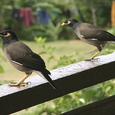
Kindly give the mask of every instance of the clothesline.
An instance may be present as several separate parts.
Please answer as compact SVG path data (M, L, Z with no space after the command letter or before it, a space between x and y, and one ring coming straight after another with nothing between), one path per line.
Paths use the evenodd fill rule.
M20 8L22 9L13 8L11 12L11 17L18 21L22 21L23 25L27 27L28 27L32 26L32 22L35 20L32 9L28 8ZM40 24L49 23L50 21L50 15L48 11L46 10L38 10L36 14L38 21ZM66 17L70 17L71 15L71 13L69 9L64 10L63 8L62 10L62 14L66 16ZM58 13L54 11L53 15L54 13L54 17L55 15L57 18L58 14Z

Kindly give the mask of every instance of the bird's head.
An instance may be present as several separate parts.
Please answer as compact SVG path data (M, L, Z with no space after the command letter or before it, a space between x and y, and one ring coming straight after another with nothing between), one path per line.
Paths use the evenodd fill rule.
M3 40L4 41L18 41L18 39L16 35L13 31L9 30L4 30L0 32L0 36Z
M66 26L72 27L76 24L80 23L79 22L79 21L73 18L71 18L67 20L61 24L61 26L68 25Z

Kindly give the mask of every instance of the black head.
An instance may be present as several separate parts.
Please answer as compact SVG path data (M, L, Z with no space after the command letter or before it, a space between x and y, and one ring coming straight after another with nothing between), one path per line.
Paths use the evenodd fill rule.
M71 18L67 20L61 24L62 26L67 25L71 27L75 26L73 25L79 23L79 21L73 18Z
M10 30L4 30L0 32L0 37L4 37L2 38L8 37L17 38L16 34L12 31Z
M16 35L13 31L9 30L5 30L0 32L0 37L4 40L2 41L6 43L14 41L18 41L18 39Z

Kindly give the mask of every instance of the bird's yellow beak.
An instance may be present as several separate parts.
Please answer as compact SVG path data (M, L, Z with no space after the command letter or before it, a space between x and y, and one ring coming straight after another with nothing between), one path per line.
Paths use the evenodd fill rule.
M64 21L61 25L61 26L68 25L72 22L68 20L66 24Z
M66 25L68 24L63 22L61 25L62 26Z

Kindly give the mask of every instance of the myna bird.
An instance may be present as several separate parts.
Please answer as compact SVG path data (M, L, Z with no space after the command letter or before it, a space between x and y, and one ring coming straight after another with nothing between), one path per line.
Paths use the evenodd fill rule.
M83 41L87 43L96 47L97 47L98 51L99 52L97 52L90 58L86 60L91 60L101 52L102 48L107 43L112 43L110 42L115 41L115 36L108 32L104 30L93 25L92 24L79 22L79 21L73 18L71 18L67 20L61 24L62 26L67 25L72 28L78 37Z
M9 30L5 30L1 32L0 31L0 36L2 39L2 48L5 55L9 62L17 69L21 71L26 73L26 76L25 76L20 80L18 82L14 82L10 83L11 86L15 86L27 84L23 81L27 78L33 73L31 72L37 72L38 74L46 79L55 90L56 87L51 78L50 77L51 74L46 68L44 60L37 54L32 51L27 45L19 41L16 34L13 31Z

